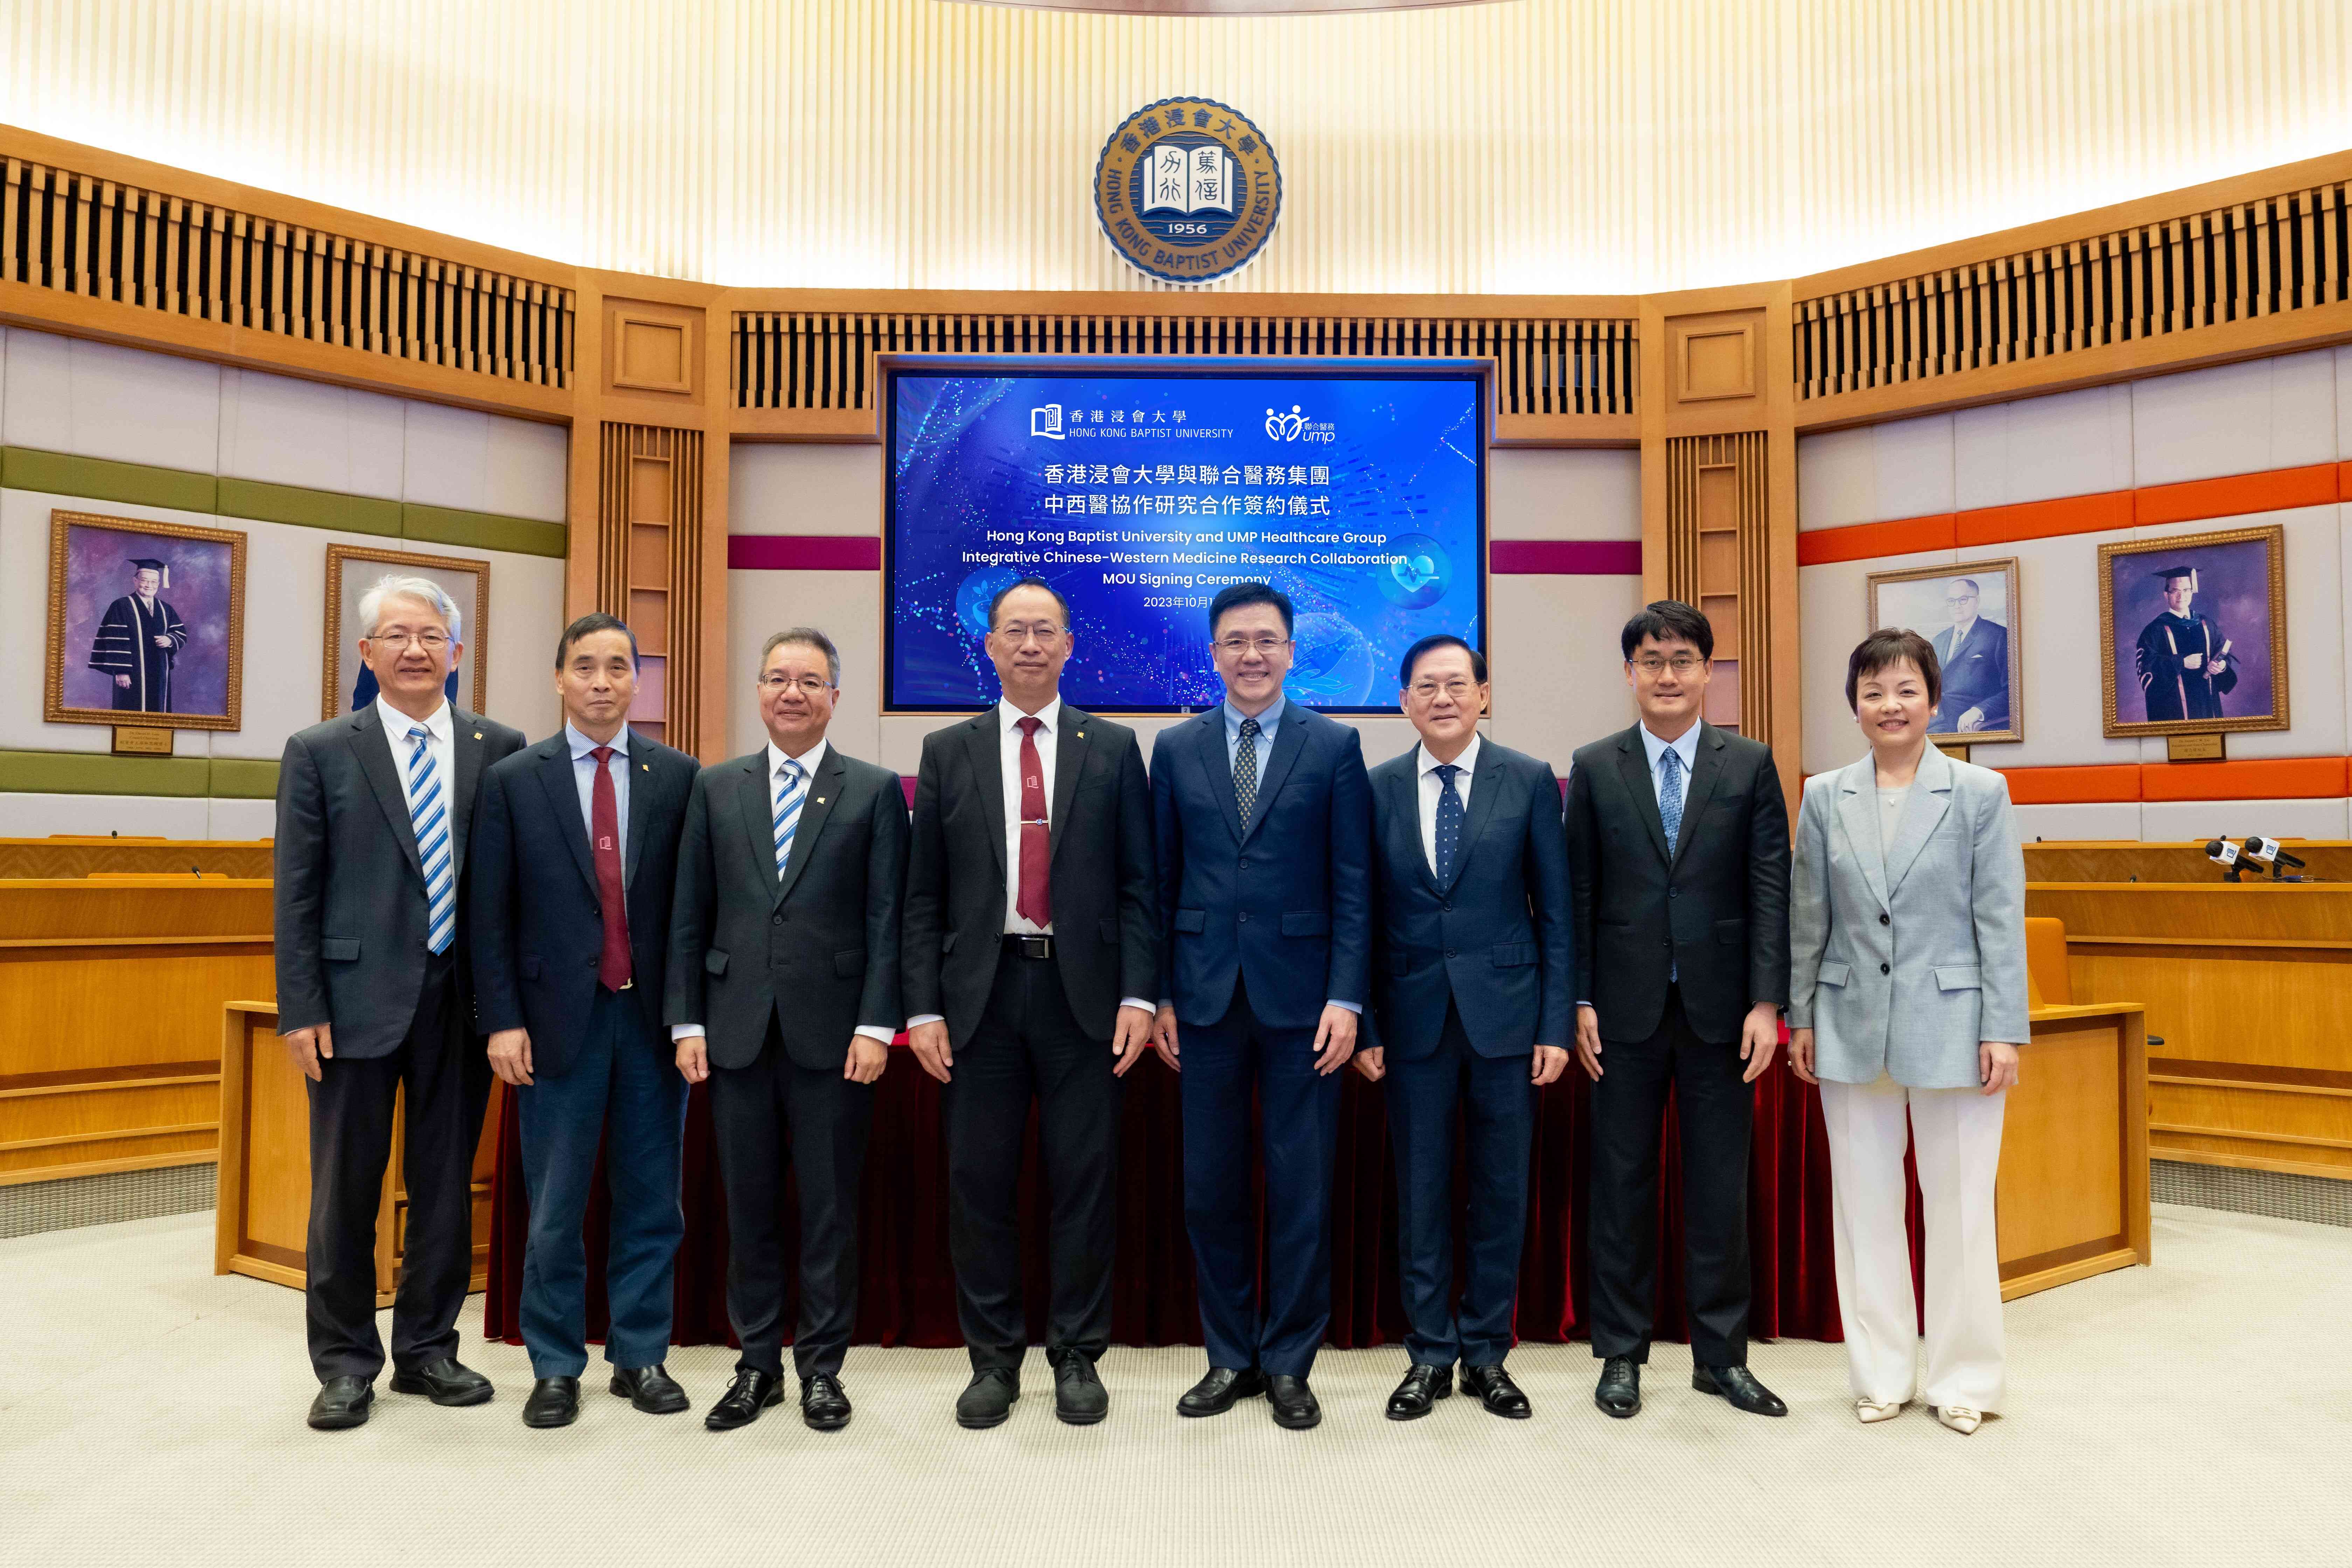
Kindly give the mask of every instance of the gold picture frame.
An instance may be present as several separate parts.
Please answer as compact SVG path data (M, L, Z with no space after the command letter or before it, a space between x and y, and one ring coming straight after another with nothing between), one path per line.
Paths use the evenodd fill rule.
M2101 544L2098 556L2102 654L2103 732L2107 739L2286 730L2290 725L2284 525L2273 524ZM2201 706L2207 698L2182 689L2154 720L2146 716L2155 705L2139 667L2139 641L2158 624L2149 616L2147 582L2159 581L2158 562L2195 569L2189 607L2193 616L2213 625L2218 648L2228 651L2231 687L2209 700L2218 709L2252 678L2268 695L2265 711L2170 717L2169 708ZM2208 571L2215 574L2210 612L2197 609ZM2247 636L2248 607L2259 610L2268 622ZM2263 561L2256 566L2247 547L2259 546ZM2118 615L2131 643L2119 644ZM2118 576L2130 589L2119 601ZM2161 591L2155 595L2156 609L2166 608Z
M241 729L247 533L236 531L57 509L51 512L43 711L44 721L153 729L234 731ZM94 580L100 572L122 568L122 548L102 535L130 535L180 543L182 594L198 593L202 605L190 604L202 635L191 632L168 666L163 709L100 707L91 700L109 681L85 679L90 645L121 586ZM216 668L221 677L219 712L173 711L169 704L210 689L209 669ZM88 651L75 679L79 691L68 691L68 647L78 640ZM190 647L199 648L208 672L182 668ZM190 543L208 547L201 563L185 551ZM173 588L166 583L158 594L158 603L171 605ZM138 677L144 690L144 663Z
M1979 611L1958 658L1968 667L1961 679L1990 670L1995 679L1966 710L1950 707L1968 692L1955 693L1950 655L1946 647L1935 647L1943 668L1944 698L1937 713L1961 721L1992 702L1991 690L2001 689L2000 725L1971 730L1930 728L1932 742L1967 745L2022 742L2024 735L2022 718L2023 666L2021 563L2012 556L1869 574L1866 582L1866 626L1874 630L1891 626L1915 631L1936 645L1955 630L1947 609L1948 585L1960 579L1978 584ZM1900 591L1918 584L1937 584L1930 616L1925 596ZM1996 661L1977 632L1979 626L2000 631ZM1997 580L2000 585L1998 594L1985 592L1984 584Z
M353 710L352 683L345 679L346 657L355 655L356 634L345 625L347 567L355 564L382 564L387 574L425 575L438 581L444 575L463 575L472 579L471 601L453 592L461 605L459 690L470 692L470 711L484 712L489 653L488 627L490 585L490 563L484 559L432 555L343 544L331 544L326 547L321 720ZM349 595L352 609L356 613L357 595ZM445 591L454 585L443 581Z

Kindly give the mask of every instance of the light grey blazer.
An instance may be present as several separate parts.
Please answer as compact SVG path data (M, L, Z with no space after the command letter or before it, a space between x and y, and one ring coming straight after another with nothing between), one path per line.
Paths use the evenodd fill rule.
M1930 743L1923 756L1892 843L1882 856L1874 759L1807 780L1793 843L1790 1026L1815 1029L1816 1071L1822 1079L1856 1084L1875 1081L1882 1070L1909 1089L1977 1088L1979 1041L2027 1042L2029 1038L2021 845L2003 774L1945 756Z

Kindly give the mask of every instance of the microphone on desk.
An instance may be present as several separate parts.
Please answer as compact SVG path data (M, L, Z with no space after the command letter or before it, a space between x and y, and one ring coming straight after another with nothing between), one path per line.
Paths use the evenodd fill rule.
M2274 879L2301 879L2280 878L2281 870L2302 870L2306 863L2287 852L2277 840L2251 835L2243 843L2244 855L2253 865L2269 868Z
M2239 847L2223 838L2218 838L2206 844L2206 852L2209 859L2224 869L2225 879L2232 883L2242 881L2245 865L2250 864Z

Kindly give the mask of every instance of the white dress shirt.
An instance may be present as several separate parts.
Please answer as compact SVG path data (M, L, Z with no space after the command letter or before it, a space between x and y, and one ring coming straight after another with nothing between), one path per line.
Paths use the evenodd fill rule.
M593 851L593 800L596 763L591 753L599 744L610 745L614 755L607 761L606 770L614 779L617 829L616 848L625 867L630 779L628 763L629 732L625 723L609 742L599 742L584 735L567 721L564 731L572 762L583 824L588 832L592 855Z
M1436 770L1442 763L1432 755L1424 742L1417 752L1419 817L1422 845L1433 874L1437 871L1436 828L1441 784ZM1469 742L1453 763L1460 771L1452 782L1458 799L1466 815L1475 761L1483 739L1474 731Z
M1000 737L1000 776L1004 805L1004 858L1005 878L1003 935L1051 935L1053 924L1038 925L1018 913L1022 797L1020 720L1029 716L1006 699L995 706ZM1061 700L1057 695L1034 715L1041 721L1035 736L1042 773L1041 784L1050 834L1056 771ZM908 1019L908 1028L942 1020L941 1015L919 1015ZM1143 998L1123 997L1120 1004L1151 1013L1153 1005Z
M821 738L811 749L798 757L788 757L771 740L764 748L767 761L767 800L772 818L782 772L787 763L797 765L803 793L813 785L814 775L826 752L827 742ZM894 1031L879 1026L859 1025L853 1033L887 1046L894 1038ZM706 1034L702 1024L681 1024L671 1026L674 1041ZM798 850L797 835L810 827L805 810L795 830L794 853Z
M454 718L451 707L445 699L432 716L419 721L379 697L376 705L413 817L415 796L415 783L410 761L415 747L408 731L421 722L428 731L426 749L434 763L435 775L441 783L443 800L450 805L454 844L456 785L454 764Z

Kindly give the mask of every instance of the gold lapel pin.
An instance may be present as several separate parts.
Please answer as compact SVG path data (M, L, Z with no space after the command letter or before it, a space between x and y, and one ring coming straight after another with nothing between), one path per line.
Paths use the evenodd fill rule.
M641 763L641 771L650 772L649 764L645 764Z
M1083 740L1086 738L1085 731L1080 731L1076 732L1076 738Z
M826 804L826 798L824 797L816 797L816 804Z
M473 739L479 741L484 738L483 734L479 731L473 733Z

